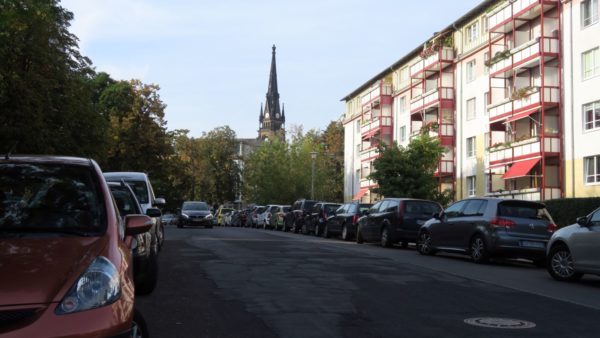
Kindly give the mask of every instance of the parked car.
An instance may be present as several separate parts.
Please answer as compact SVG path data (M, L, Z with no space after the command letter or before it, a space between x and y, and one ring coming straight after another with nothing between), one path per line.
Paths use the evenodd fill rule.
M313 233L317 236L320 236L325 228L326 223L329 217L334 215L336 210L341 206L340 204L327 202L319 202L314 204L311 210L311 213L305 228L307 234Z
M345 241L354 239L359 218L366 214L367 210L371 208L373 204L360 203L356 201L354 202L346 203L336 210L333 216L328 218L323 234L324 237L339 236Z
M502 256L512 258L524 258L533 260L536 265L545 265L546 245L552 234L556 229L554 222L543 204L535 202L494 198L471 198L456 202L422 226L419 233L418 251L422 254L432 254L438 251L444 251L468 254L475 263L482 263L494 256Z
M176 225L178 221L178 219L177 215L170 213L166 214L162 214L161 219L163 226L174 225Z
M91 159L47 156L8 156L0 158L0 249L2 278L0 278L0 306L3 324L1 332L3 337L102 337L115 336L130 337L133 331L139 331L142 321L134 309L135 288L133 279L131 250L127 243L135 235L149 231L153 224L147 215L128 215L122 222L98 164Z
M417 243L419 228L428 220L432 218L434 214L441 212L442 208L440 204L436 202L425 200L402 198L385 198L374 205L369 209L364 217L360 218L356 234L356 239L357 243L368 242L378 242L384 247L389 247L396 243L400 242L406 248L409 242Z
M267 205L262 213L258 214L257 219L257 221L258 227L262 227L264 229L270 229L271 227L271 221L272 215L278 207L278 205L274 205L270 204L272 205Z
M162 208L166 203L165 199L160 197L155 197L155 196L149 177L144 172L107 172L103 174L107 182L119 182L123 180L132 187L145 215L147 208L155 207ZM159 250L162 246L164 242L164 228L160 216L152 218L153 222L153 230L156 234L156 238Z
M252 211L250 215L250 227L256 228L259 227L259 215L263 213L266 207L264 206L255 206Z
M285 215L290 210L290 206L280 205L279 205L272 211L272 215L270 219L270 226L272 229L279 230L283 227Z
M290 212L286 214L286 217L284 231L287 231L287 229L291 229L295 233L299 232L303 227L306 227L306 222L315 203L319 202L314 200L298 199L300 200L295 201L291 208Z
M158 254L157 241L152 239L157 235L149 231L132 236L131 245L133 256L133 264L134 278L136 294L143 295L150 294L156 287L158 276ZM125 183L107 182L115 201L120 215L123 220L129 215L142 214L142 210L133 191L129 185ZM160 216L161 212L156 208L148 208L146 212L146 216L153 217Z
M232 218L235 213L237 213L237 210L233 210L226 212L223 217L223 226L231 226L232 224Z
M214 218L207 203L202 201L185 201L182 205L180 213L179 218L178 228L182 228L185 226L203 226L206 228L212 228Z
M557 230L552 236L547 247L547 270L554 279L561 281L578 281L585 273L600 275L600 207L587 216L579 217L575 224Z
M225 213L235 210L231 208L221 207L217 209L217 211L215 216L217 225L222 226L224 225L224 218L223 220Z

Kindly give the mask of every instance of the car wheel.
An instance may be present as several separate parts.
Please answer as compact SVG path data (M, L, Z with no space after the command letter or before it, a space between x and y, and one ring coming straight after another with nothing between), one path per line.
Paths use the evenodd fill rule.
M362 244L364 241L360 232L360 230L361 229L357 228L356 233L356 243L358 244Z
M301 228L302 234L307 235L308 233L308 229L306 224L305 222L302 226L302 230Z
M419 236L419 238L417 242L417 249L420 254L425 255L433 255L435 252L431 245L431 235L427 231L423 231Z
M319 236L320 234L320 228L319 224L316 224L314 230L314 234L315 236Z
M474 263L483 263L487 262L489 258L489 254L484 240L482 236L477 235L471 240L470 247L470 254L471 258Z
M388 248L392 246L392 244L388 228L384 226L382 229L381 234L381 246L384 247Z
M549 253L548 260L547 268L550 275L555 279L559 281L566 281L571 282L579 280L583 275L582 273L577 273L574 268L573 259L569 249L564 245L558 245L551 248Z
M349 241L350 239L349 232L347 226L344 224L342 228L342 240L345 241Z
M325 224L323 232L323 237L325 238L329 238L330 236L328 229L328 228L327 224Z
M285 224L283 224L282 227L281 231L286 232L287 232L287 228Z
M134 309L134 315L132 323L132 332L131 337L134 338L145 338L149 337L149 333L145 319L143 317L140 312L136 309Z
M408 241L402 241L401 243L401 247L404 248L408 248Z

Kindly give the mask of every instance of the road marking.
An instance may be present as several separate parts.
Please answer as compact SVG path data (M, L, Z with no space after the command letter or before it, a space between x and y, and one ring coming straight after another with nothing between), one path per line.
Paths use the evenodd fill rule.
M475 326L490 328L505 329L527 329L536 327L536 324L532 322L517 319L505 318L481 317L479 318L469 318L464 320L464 323Z

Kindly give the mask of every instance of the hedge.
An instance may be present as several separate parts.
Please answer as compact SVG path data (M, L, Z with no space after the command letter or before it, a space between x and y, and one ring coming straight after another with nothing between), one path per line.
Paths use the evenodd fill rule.
M543 201L556 224L560 228L575 223L577 218L581 216L585 216L600 206L600 197L593 197L589 198L578 198L558 199Z

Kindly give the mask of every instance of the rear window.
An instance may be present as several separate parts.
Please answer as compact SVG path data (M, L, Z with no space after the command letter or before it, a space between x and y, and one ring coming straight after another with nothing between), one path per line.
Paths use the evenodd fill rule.
M330 204L325 206L325 212L328 214L330 214L337 210L340 206L341 205L335 204Z
M141 214L141 209L140 211L136 201L130 192L124 187L111 187L111 191L117 205L120 215L124 217L131 214Z
M149 203L148 190L148 189L147 185L145 181L126 181L131 187L135 194L140 204L145 204Z
M304 204L304 208L302 209L307 210L311 210L311 208L317 203L314 201L306 201Z
M106 212L103 198L93 172L89 167L59 164L7 164L0 164L0 230L19 231L57 232L89 235L103 232L106 227Z
M521 218L543 220L553 222L553 221L550 215L543 205L539 204L529 203L515 202L511 201L509 202L503 202L498 205L498 216L503 217L508 217Z
M423 201L406 201L404 212L405 214L426 215L430 216L441 211L441 207L435 203Z

